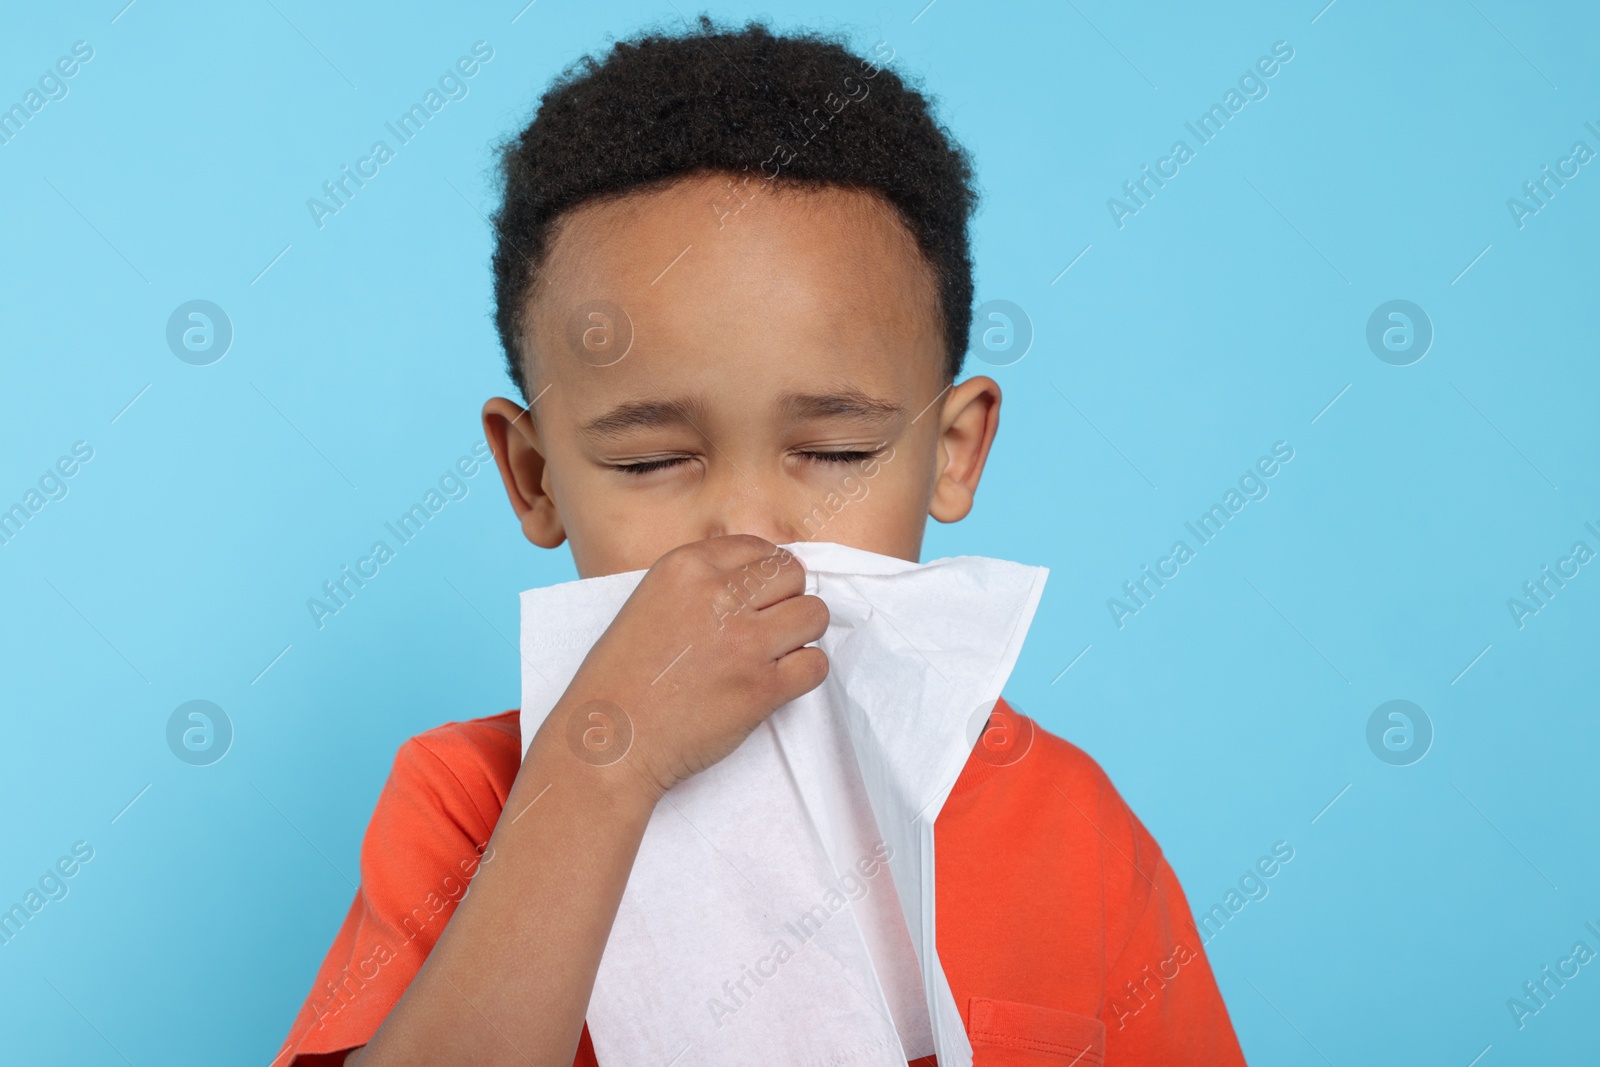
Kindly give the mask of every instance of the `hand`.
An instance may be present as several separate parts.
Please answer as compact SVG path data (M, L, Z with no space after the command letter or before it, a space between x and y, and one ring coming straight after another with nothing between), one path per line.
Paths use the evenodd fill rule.
M805 594L805 570L798 558L761 537L740 534L715 537L681 546L658 558L589 653L548 721L565 733L569 717L602 708L610 730L631 730L631 739L619 762L629 765L651 806L670 788L728 756L773 710L820 685L829 671L826 654L808 644L824 635L830 612L820 597Z

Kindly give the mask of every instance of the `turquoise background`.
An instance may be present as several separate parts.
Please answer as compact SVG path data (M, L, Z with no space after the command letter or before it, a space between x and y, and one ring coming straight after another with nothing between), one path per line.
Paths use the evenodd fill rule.
M972 517L930 530L924 559L973 553L1049 566L1045 599L1007 693L1016 705L1097 758L1170 856L1197 913L1211 908L1280 840L1295 855L1207 946L1245 1052L1253 1064L1540 1064L1592 1058L1600 1029L1600 964L1590 964L1519 1030L1506 1002L1600 923L1599 563L1590 563L1519 629L1506 602L1580 540L1600 551L1600 377L1596 354L1600 162L1589 163L1519 228L1506 202L1581 139L1600 152L1600 16L1592 5L1473 0L1413 4L937 3L718 6L712 14L847 31L862 51L885 40L976 157L984 202L974 225L979 300L1012 300L1032 321L1032 349L1004 367L968 360L1005 389L1003 428ZM427 727L517 706L517 591L575 577L569 556L524 543L493 471L482 473L320 630L304 604L480 440L479 404L509 390L490 318L491 145L526 121L536 95L564 64L648 23L680 24L672 4L317 5L295 0L218 5L106 2L7 6L0 38L0 106L11 106L80 39L95 55L1 150L0 507L17 502L79 440L94 454L0 552L2 705L0 906L21 898L79 840L94 856L0 953L0 1059L41 1064L267 1063L278 1048L348 905L364 825L400 742ZM304 204L479 39L494 59L321 230ZM1225 529L1119 629L1107 604L1279 440L1295 454ZM1280 40L1294 58L1121 229L1106 205ZM164 336L172 310L194 298L220 304L235 330L226 358L205 367L176 359ZM235 733L225 759L199 768L176 760L165 735L174 708L199 698L223 707ZM1393 298L1420 305L1435 331L1424 359L1395 367L1367 347L1368 316ZM1419 763L1388 765L1367 745L1368 716L1394 698L1423 708L1435 736Z

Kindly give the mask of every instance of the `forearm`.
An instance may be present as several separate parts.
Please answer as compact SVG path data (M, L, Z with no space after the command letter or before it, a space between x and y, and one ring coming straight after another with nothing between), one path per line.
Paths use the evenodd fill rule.
M654 803L625 761L597 768L571 753L562 730L564 708L557 707L530 746L478 872L427 960L367 1046L346 1061L364 1067L439 1062L446 1051L450 1063L564 1067L573 1061L599 962Z

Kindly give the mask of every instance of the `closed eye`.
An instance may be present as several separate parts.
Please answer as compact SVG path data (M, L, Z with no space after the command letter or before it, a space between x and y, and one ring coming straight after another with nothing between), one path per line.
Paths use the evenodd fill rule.
M850 450L852 451L803 451L796 454L818 463L832 464L864 461L877 455L877 451ZM609 464L613 469L625 474L637 476L672 467L683 462L690 457L670 457L657 460L650 460L626 464Z
M627 464L614 464L608 465L613 469L620 472L637 476L676 465L684 461L687 457L671 457L665 459L645 461Z

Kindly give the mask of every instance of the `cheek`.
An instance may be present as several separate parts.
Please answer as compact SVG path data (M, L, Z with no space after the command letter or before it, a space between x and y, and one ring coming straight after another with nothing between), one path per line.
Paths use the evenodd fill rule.
M803 535L796 538L831 541L859 549L916 561L925 527L932 479L923 475L910 460L913 451L902 445L878 460L869 476L857 468L845 476L835 476L813 490L798 492L792 504L793 513L790 522ZM822 507L822 512L829 515L826 523L817 530L816 511L831 488L834 508ZM810 515L812 534L806 537L803 522ZM922 466L931 466L931 460L920 460Z
M560 511L577 572L584 578L650 568L667 551L703 536L691 527L695 507L683 498L665 493L655 494L604 484L624 477L620 475L610 479L598 479L572 493L572 506Z

